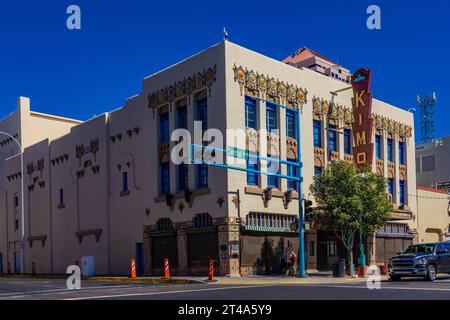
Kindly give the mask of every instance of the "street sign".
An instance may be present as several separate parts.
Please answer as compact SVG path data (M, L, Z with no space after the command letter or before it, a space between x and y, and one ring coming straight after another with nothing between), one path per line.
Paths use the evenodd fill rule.
M248 157L248 150L242 149L235 147L229 147L228 146L227 151L228 156L243 159L247 159Z

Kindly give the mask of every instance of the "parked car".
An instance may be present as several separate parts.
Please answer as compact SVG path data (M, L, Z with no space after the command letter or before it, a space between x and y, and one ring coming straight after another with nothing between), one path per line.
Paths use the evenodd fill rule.
M389 260L389 273L391 281L400 281L402 277L423 277L427 280L434 281L438 273L450 273L450 242L445 242L441 243L430 243L411 245L403 252L394 257Z

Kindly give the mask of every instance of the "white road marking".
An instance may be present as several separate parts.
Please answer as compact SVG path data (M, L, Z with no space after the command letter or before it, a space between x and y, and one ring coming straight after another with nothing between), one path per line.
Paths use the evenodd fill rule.
M161 295L172 294L187 293L194 292L215 291L219 290L240 289L256 288L267 287L273 287L278 285L260 285L256 286L254 285L252 286L245 286L225 287L221 287L202 289L185 290L169 291L160 292L138 293L123 294L113 295L93 296L89 297L71 298L64 300L82 300L103 299L114 298L127 297L140 296Z
M40 294L53 293L59 294L66 293L80 292L85 291L99 289L118 289L135 288L139 288L144 287L146 286L126 285L115 285L113 286L101 286L83 287L79 290L70 290L66 288L55 289L49 290L40 290L25 292L16 292L6 293L0 294L0 297L7 298L13 298L24 297L36 294Z

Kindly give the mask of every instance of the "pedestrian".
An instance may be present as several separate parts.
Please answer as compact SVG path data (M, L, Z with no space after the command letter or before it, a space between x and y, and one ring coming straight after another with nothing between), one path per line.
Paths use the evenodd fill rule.
M280 269L282 274L285 275L286 273L288 261L288 255L286 250L284 248L281 253L280 262Z
M295 252L292 250L290 250L288 257L288 276L294 276L295 274L294 267L296 263L296 259L297 259Z

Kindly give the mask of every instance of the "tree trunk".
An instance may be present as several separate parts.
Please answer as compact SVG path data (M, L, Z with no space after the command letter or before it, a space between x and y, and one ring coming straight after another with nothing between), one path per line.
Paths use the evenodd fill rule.
M347 273L348 275L352 277L354 276L353 261L353 248L349 248L351 249L348 249L349 262L349 269Z

